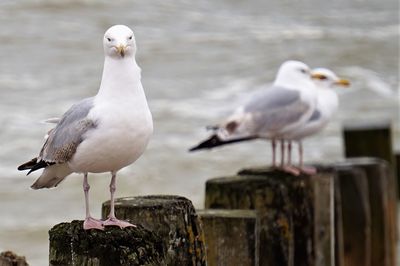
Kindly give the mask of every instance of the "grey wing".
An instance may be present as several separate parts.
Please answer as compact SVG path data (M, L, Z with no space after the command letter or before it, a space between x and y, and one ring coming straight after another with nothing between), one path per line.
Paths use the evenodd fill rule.
M301 100L300 91L274 86L253 96L251 100L245 105L244 109L245 113L250 113L254 124L254 130L263 129L267 128L269 130L278 130L292 123L296 122L309 110L310 106Z
M93 106L93 98L87 98L72 106L65 114L64 114L55 128L49 132L49 135L39 155L39 159L47 162L60 163L67 162L74 154L79 144L83 141L84 135L87 131L95 127L95 122L87 118L87 115Z
M317 110L314 110L311 116L308 121L309 122L311 122L317 120L321 118L321 113L320 111L316 109Z

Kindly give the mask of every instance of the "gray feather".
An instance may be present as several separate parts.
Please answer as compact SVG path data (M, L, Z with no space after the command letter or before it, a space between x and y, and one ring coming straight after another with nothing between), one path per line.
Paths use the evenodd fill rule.
M256 125L255 131L268 129L269 130L278 130L290 124L298 121L310 107L309 105L301 100L299 91L287 89L282 87L276 87L274 86L259 93L253 96L251 100L244 107L245 112L249 112L252 113L253 119L253 125Z
M253 95L253 96L247 103L244 108L245 112L263 112L267 110L271 110L292 104L295 102L300 100L300 92L296 90L287 89L282 87L273 86L267 89L262 90Z
M308 121L310 122L320 119L321 115L321 112L318 110L314 110L313 114L312 115L309 119Z
M57 125L50 133L39 155L40 159L47 162L64 163L71 159L75 152L79 144L83 141L85 133L91 129L95 128L95 122L86 117L93 106L93 98L86 98L71 107L62 117Z

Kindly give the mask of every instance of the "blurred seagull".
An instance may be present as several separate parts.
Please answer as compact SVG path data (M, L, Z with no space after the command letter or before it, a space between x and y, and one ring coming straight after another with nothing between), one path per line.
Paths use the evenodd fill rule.
M152 118L141 82L141 70L135 61L136 47L134 35L131 29L123 25L117 25L108 29L104 35L103 42L105 57L103 73L100 87L96 96L82 100L74 105L59 119L47 122L56 123L55 129L50 130L38 157L18 167L18 170L30 170L28 174L44 167L43 173L30 188L37 189L55 187L69 175L74 172L84 174L83 187L85 196L86 216L84 223L84 229L101 229L109 225L115 225L121 227L134 226L127 222L119 220L115 217L114 206L114 193L116 189L116 173L122 168L131 164L138 159L145 150L153 130ZM103 221L92 218L89 209L89 191L90 187L87 180L89 172L94 173L111 172L110 190L111 198L111 209L107 220Z
M306 174L314 174L317 170L312 167L305 167L303 164L303 152L302 139L308 136L314 135L325 127L331 119L333 115L337 110L339 101L336 92L331 89L335 86L341 86L346 87L351 84L348 80L339 78L335 73L328 69L324 68L316 68L310 71L317 89L317 105L312 115L306 123L299 127L284 134L284 138L288 141L288 163L287 167L291 167L291 141L295 141L298 143L299 161L299 169Z
M315 86L311 79L311 75L309 67L304 63L297 61L286 61L281 66L274 82L272 86L253 95L248 102L241 106L224 122L217 126L213 127L215 132L207 139L196 146L191 148L190 151L205 149L210 149L219 146L232 143L256 139L270 139L272 142L272 166L276 168L276 140L282 140L283 135L301 126L309 120L315 108L316 100ZM288 170L292 172L293 169L286 169L282 157L282 162L281 166L284 170ZM283 155L284 149L281 150Z

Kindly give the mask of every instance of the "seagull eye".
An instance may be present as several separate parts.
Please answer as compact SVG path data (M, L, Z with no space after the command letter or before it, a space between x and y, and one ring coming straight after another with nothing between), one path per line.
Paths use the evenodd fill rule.
M112 40L112 39L108 37L107 38L107 39L110 43Z
M130 40L132 40L132 36L131 36L127 38Z
M302 68L302 69L299 70L304 74L308 73L307 72L306 70Z

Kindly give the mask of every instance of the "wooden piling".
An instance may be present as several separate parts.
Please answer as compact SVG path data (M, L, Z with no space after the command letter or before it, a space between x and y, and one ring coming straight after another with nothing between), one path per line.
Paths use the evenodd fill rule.
M117 227L106 227L104 231L98 230L83 230L83 221L73 221L70 223L62 223L55 226L49 231L50 241L49 265L60 265L67 266L80 265L84 266L123 265L166 265L164 260L166 252L161 238L152 232L140 226L121 229Z
M336 190L336 202L335 206L338 210L336 213L336 236L337 242L336 249L336 266L350 266L355 265L366 266L370 266L371 229L370 222L370 211L367 179L364 171L360 169L345 165L337 167Z
M183 197L162 195L155 196L147 196L120 198L115 200L115 213L118 218L129 220L136 224L140 224L145 228L154 232L161 237L163 244L167 250L166 260L165 261L167 265L190 265L197 266L206 265L206 256L203 232L200 223L200 221L190 200ZM109 201L103 203L102 212L103 219L109 212L110 206Z
M333 216L332 212L333 190L333 172L322 172L315 176L301 176L295 177L285 173L260 168L240 171L236 176L212 179L206 182L206 196L205 207L212 209L256 209L259 216L260 222L260 265L332 265L332 236Z
M354 206L350 204L357 204L354 198L356 192L351 191L353 184L341 183L350 181L342 177L340 180L341 197L348 197L348 201L342 198L342 202L346 202L346 204L342 204L342 211L345 212L345 208L350 208L348 214L351 224L362 215L360 212L364 207L370 209L365 212L368 216L369 230L364 230L370 232L370 247L365 250L370 259L370 264L358 264L360 265L383 266L394 266L396 262L397 226L397 192L396 179L393 174L392 168L384 160L373 158L353 158L339 164L339 177L341 172L340 167L350 167L353 169L360 169L364 172L362 184L358 184L358 191L364 193L359 199L365 201ZM352 232L354 236L355 231L351 229L348 233ZM351 236L344 233L344 238ZM360 245L358 240L354 240L357 245ZM359 228L356 224L353 229ZM346 193L344 190L351 189Z
M346 122L343 133L345 149L345 154L346 158L361 157L374 157L382 159L388 162L394 174L397 171L396 160L392 143L392 139L391 122L387 120L374 123L370 121L366 122ZM400 191L400 179L397 179L397 190Z
M378 123L364 122L356 122L352 121L345 124L343 134L345 146L345 155L347 158L356 157L376 157L388 161L391 165L395 165L394 154L393 156L392 140L391 125L390 121L383 121Z
M233 265L250 266L259 265L258 261L259 255L259 244L258 221L256 212L252 210L228 210L206 209L197 212L202 222L205 238L207 257L207 266L229 266Z
M11 251L5 251L0 253L0 266L28 266L28 264L24 256L19 256L13 252Z

